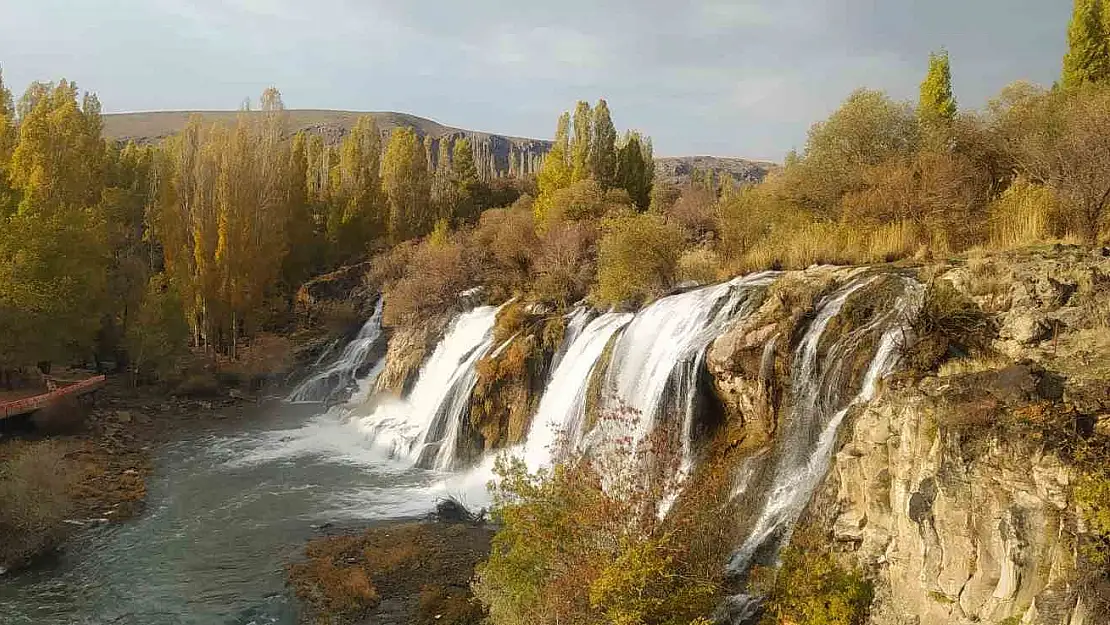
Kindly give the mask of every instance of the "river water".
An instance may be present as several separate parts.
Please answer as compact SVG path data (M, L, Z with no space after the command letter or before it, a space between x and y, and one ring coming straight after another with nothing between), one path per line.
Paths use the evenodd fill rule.
M389 459L366 441L338 410L316 415L309 406L292 406L274 402L257 416L191 435L156 451L154 474L148 482L147 510L137 518L121 524L99 526L77 535L55 559L29 571L0 578L0 624L103 625L283 624L296 622L295 604L284 586L284 565L299 556L306 540L319 534L320 525L356 526L375 520L409 517L429 512L436 498L450 490L440 475Z

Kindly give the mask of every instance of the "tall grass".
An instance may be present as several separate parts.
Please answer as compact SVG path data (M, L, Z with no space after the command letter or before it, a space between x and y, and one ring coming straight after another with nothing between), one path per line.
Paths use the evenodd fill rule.
M759 240L731 263L731 271L743 273L771 268L782 269L800 269L817 264L845 265L890 262L916 256L929 246L928 235L907 220L873 227L866 227L843 223L811 222L792 228L781 229Z
M990 206L990 246L994 249L1011 249L1025 246L1051 239L1062 230L1058 221L1060 213L1057 200L1051 190L1043 186L1032 183L1024 178L1020 178Z

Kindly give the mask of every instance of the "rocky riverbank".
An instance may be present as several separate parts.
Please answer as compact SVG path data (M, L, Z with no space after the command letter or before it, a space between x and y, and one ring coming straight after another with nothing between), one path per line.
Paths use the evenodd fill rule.
M343 531L311 541L305 549L305 559L288 567L288 582L302 603L301 622L306 624L349 625L476 625L482 622L486 613L471 593L470 584L476 565L488 556L494 529L452 502L441 502L434 518L381 523L359 532Z

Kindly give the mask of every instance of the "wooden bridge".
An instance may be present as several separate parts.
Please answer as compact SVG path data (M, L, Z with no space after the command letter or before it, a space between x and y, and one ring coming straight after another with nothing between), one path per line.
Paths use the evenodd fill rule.
M37 411L65 397L78 397L95 391L104 386L106 379L102 374L88 379L54 389L42 394L7 402L0 403L0 420Z

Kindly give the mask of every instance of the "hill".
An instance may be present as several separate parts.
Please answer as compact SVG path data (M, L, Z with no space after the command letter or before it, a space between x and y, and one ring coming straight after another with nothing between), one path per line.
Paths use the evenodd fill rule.
M350 130L361 116L371 114L384 133L398 127L411 127L422 137L430 137L437 150L439 141L454 141L464 136L470 139L476 150L477 161L495 176L523 173L528 174L537 172L544 156L550 150L551 142L547 140L516 137L451 127L429 119L398 112L364 112L329 110L289 110L290 129L294 132L305 131L323 135L328 142L336 142ZM104 114L104 136L122 141L156 142L180 132L192 115L199 115L205 123L230 123L238 116L238 111L159 111L149 112ZM726 175L741 183L757 183L775 166L770 163L743 159L706 156L656 158L656 179L681 186L689 181L695 172L713 171L718 178Z

